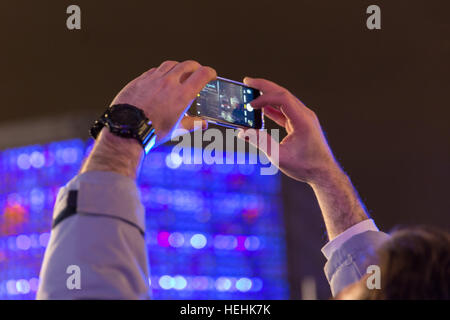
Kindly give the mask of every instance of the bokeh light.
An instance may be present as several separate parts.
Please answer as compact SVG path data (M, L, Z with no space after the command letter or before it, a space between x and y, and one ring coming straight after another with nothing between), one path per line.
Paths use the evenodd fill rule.
M270 176L260 176L260 165L231 164L211 165L200 164L192 165L183 164L180 155L171 155L171 147L162 146L155 149L144 159L138 182L146 212L146 236L151 272L149 279L153 299L285 299L289 297L287 279L284 235L281 214L280 184L278 175ZM84 156L92 150L92 139L87 142L78 139L42 144L0 151L0 173L3 179L0 195L0 299L34 299L38 288L40 270L43 256L50 239L50 229L54 205L59 187L66 183L77 174Z

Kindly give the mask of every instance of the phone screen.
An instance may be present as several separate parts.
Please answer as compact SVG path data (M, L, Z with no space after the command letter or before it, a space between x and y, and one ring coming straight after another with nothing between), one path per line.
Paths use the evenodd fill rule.
M233 81L221 78L219 78L208 83L202 90L192 104L189 110L190 115L202 117L208 119L230 126L255 128L258 129L262 128L262 114L261 110L256 110L252 108L250 102L258 97L260 94L259 90L255 89Z

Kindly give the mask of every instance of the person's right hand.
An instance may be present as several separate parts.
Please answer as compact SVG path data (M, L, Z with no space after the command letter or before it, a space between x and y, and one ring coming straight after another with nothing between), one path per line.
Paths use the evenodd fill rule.
M269 135L258 134L258 146L274 164L278 166L283 173L297 180L309 183L315 183L319 181L329 173L339 168L334 158L326 140L316 115L313 111L308 108L298 99L286 89L270 81L263 79L257 79L246 77L243 82L249 86L260 90L263 94L249 104L255 109L263 109L265 115L287 130L287 135L279 144L279 154L273 154L273 149L272 143L279 143L273 140ZM260 143L265 137L268 137L268 143ZM238 136L243 137L244 132L240 132ZM251 138L248 142L252 143Z
M210 67L204 66L193 60L188 60L180 63L176 61L165 61L158 67L152 68L126 85L118 94L110 105L119 104L129 104L142 109L151 122L155 130L157 137L157 144L163 143L170 138L170 133L179 125L188 130L194 130L194 120L201 121L201 118L183 116L189 104L197 95L206 84L217 77L216 71ZM203 120L202 128L206 128L206 122Z
M262 95L250 103L253 108L263 109L267 116L286 129L287 135L278 145L279 152L270 145L278 142L273 139L267 139L271 144L261 141L265 136L264 131L259 133L253 142L250 138L250 143L258 144L262 151L266 153L271 161L276 165L287 175L297 180L305 182L312 187L322 212L329 239L333 239L346 230L368 218L365 208L350 180L337 163L329 147L316 115L299 100L287 90L268 80L244 78L245 85L262 90Z

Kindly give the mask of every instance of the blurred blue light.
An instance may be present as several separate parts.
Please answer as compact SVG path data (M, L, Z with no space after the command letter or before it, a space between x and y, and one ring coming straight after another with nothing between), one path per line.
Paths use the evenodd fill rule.
M244 243L245 248L250 251L258 250L260 246L260 241L258 237L256 236L251 236L247 237Z
M229 235L216 235L214 239L214 247L217 249L228 250L232 250L236 248L237 244L237 240L235 236Z
M175 232L171 234L168 239L170 245L177 248L183 246L185 240L183 234L182 234L178 232Z
M8 280L6 286L8 294L13 295L19 294L18 293L16 287L16 281L12 280Z
M215 283L216 289L219 291L226 291L230 289L232 284L230 280L228 278L224 277L221 277L217 279Z
M285 251L282 226L278 176L260 176L259 165L224 164L220 165L183 164L180 155L170 157L171 147L160 146L144 158L138 182L146 211L146 241L152 273L149 282L155 299L215 299L219 298L236 299L282 299L290 297L285 278ZM94 142L76 139L35 146L0 151L0 168L4 177L0 191L0 207L4 210L0 216L2 227L0 234L0 299L33 299L37 291L42 258L50 238L49 232L53 208L59 187L67 183L79 170L83 157L91 151ZM247 254L257 249L259 254ZM272 241L264 241L268 236ZM214 250L197 250L209 248Z
M77 148L69 147L70 148L66 148L62 149L61 154L62 159L64 163L72 164L77 162L78 161L79 153L80 153L78 149Z
M12 236L10 238L9 236L7 240L8 244L8 249L12 251L16 250L16 237Z
M172 169L176 169L181 166L183 160L181 156L179 154L172 152L166 155L165 162L168 168Z
M30 201L33 206L41 207L44 203L45 199L45 195L41 188L34 188L30 193Z
M180 275L173 277L174 281L174 285L173 288L177 290L182 290L186 288L187 284L187 283L186 279L182 276L178 276Z
M202 234L196 234L194 235L193 235L190 241L191 244L193 248L198 249L204 248L206 245L207 241L206 237Z
M30 292L30 286L27 280L23 279L21 279L16 282L16 288L17 292L22 294L26 294Z
M236 287L239 291L244 292L246 292L250 290L252 286L252 282L250 279L246 278L240 278L236 283Z
M49 243L50 233L44 233L39 236L39 242L42 247L47 247L48 241Z
M252 284L251 291L253 291L257 292L262 290L263 286L263 281L259 278L253 278L252 280Z
M31 278L29 281L29 283L31 291L36 292L37 292L39 283L39 279L37 278Z
M31 247L33 248L37 248L41 247L39 243L39 235L37 234L31 234L29 237L31 243Z
M27 154L20 154L17 159L17 165L20 169L25 170L26 170L30 169L31 165L29 157Z
M44 155L40 152L36 151L32 153L29 160L32 167L33 166L35 168L42 168L45 164L45 160Z
M200 290L201 291L206 290L210 287L209 286L210 281L208 277L202 276L198 276L194 278L193 281L192 287L196 290Z
M159 278L159 284L162 289L168 290L173 288L175 284L175 281L171 276L165 275Z
M22 250L28 250L31 246L31 241L29 237L25 235L19 235L16 239L16 244L17 248L18 248Z

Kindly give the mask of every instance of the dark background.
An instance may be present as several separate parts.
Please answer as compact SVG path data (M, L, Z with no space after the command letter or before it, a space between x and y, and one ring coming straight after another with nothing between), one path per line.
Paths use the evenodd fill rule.
M215 68L220 76L240 80L246 75L268 78L288 88L317 113L336 156L349 174L379 227L388 230L398 224L431 224L448 228L450 224L448 182L450 176L449 113L450 1L349 1L199 1L56 1L16 1L1 1L0 35L2 40L0 56L2 112L0 126L21 120L62 114L87 113L100 114L119 90L130 80L167 59L181 60L193 59ZM321 270L324 262L319 250L325 242L324 230L316 203L309 187L284 177L283 191L289 248L289 264L293 298L299 298L300 283L305 276L316 277L320 297L325 298L330 294ZM66 27L66 7L71 4L80 5L82 13L82 30L69 32ZM381 7L382 30L371 31L366 28L366 7L374 3Z

